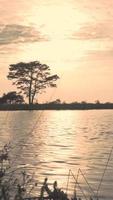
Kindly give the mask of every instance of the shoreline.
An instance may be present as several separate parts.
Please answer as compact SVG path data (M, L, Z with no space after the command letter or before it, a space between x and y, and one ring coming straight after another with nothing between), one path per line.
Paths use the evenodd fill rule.
M113 103L101 103L97 104L93 103L80 103L64 104L57 104L49 103L47 104L34 104L30 105L26 104L0 104L0 111L8 111L29 110L104 110L113 109Z

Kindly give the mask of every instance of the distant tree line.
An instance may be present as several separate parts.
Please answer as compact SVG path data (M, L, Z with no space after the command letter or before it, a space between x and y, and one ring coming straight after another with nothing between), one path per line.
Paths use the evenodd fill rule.
M83 110L100 109L113 109L113 103L98 103L100 104L92 103L61 103L51 102L47 102L49 103L37 104L31 104L31 105L24 103L26 104L17 104L19 103L13 104L15 103L7 104L0 104L0 110Z
M57 74L51 75L49 66L45 64L42 64L38 61L35 61L31 62L27 62L29 63L21 62L20 62L16 64L11 64L9 67L9 71L7 76L8 80L11 80L14 86L15 85L19 91L19 93L18 93L15 91L11 91L7 93L3 94L2 98L1 96L0 99L0 104L23 104L25 103L25 99L28 99L28 104L33 106L35 98L36 99L38 99L38 94L43 93L47 87L55 87L57 86L56 82L59 78L59 76ZM96 100L95 103L87 103L86 101L78 102L76 101L71 103L61 102L61 100L59 99L57 99L55 100L51 102L49 102L45 103L50 106L50 105L54 107L54 105L58 105L60 109L61 105L63 109L63 106L64 108L66 104L68 108L83 108L88 107L86 108L95 107L99 107L100 105L104 105L98 100ZM104 104L106 104L110 106L111 104L112 103L108 102Z
M97 106L95 107L100 107L104 105L108 105L109 106L113 104L109 102L103 103L102 103L98 100L97 100L93 103L89 103L85 101L78 102L76 101L70 103L64 102L63 103L60 99L56 99L56 100L49 102L44 103L46 104L40 104L38 105L42 107L42 105L47 105L52 108L52 106L55 107L55 106L59 108L80 108L78 107L83 108L89 108L93 107ZM15 91L12 91L10 92L2 94L4 95L0 97L0 104L25 104L25 101L23 95L20 94ZM36 105L37 105L37 103L33 104Z

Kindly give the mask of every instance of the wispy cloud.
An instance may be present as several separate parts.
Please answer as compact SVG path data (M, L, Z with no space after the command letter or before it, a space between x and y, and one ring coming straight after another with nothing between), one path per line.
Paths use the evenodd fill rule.
M48 40L47 36L41 34L39 30L38 32L34 27L29 26L25 26L16 24L8 24L6 25L0 24L0 45L5 45L17 43L22 43L35 42L46 41Z
M95 61L100 60L102 61L107 60L111 60L109 61L113 60L113 49L108 50L108 49L104 50L93 50L87 51L86 56L88 59L89 60L97 60Z
M110 23L104 22L106 23L100 23L90 24L92 23L87 24L84 26L83 26L77 31L72 34L71 39L80 40L86 40L101 39L113 39L113 25Z

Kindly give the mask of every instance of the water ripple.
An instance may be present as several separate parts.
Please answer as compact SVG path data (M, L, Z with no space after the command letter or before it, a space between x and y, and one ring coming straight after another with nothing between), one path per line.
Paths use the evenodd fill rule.
M45 176L49 177L49 184L51 185L54 180L58 180L59 186L65 188L66 186L69 170L71 169L76 176L79 168L81 169L88 181L91 185L94 191L96 192L104 170L107 162L110 151L113 144L113 125L112 121L113 117L113 110L90 110L88 111L44 111L42 117L38 120L40 113L39 111L30 112L26 111L9 112L9 115L1 111L0 120L0 125L1 129L0 136L0 147L9 142L10 140L11 146L11 157L12 165L13 169L19 168L23 168L23 167L31 173L35 170L35 179L38 179L39 183L42 183ZM112 155L99 192L100 199L109 200L113 199L112 186L113 188L113 155ZM80 172L79 177L79 183L82 185L84 192L89 195L89 190L82 174ZM75 182L72 177L69 184L69 192L71 193L74 187ZM80 194L79 187L77 189L78 194ZM34 129L33 130L34 124L36 124Z

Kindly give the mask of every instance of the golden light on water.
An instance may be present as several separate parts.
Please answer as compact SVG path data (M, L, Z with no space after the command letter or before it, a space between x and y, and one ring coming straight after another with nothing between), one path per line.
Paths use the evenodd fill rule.
M46 111L42 113L37 111L29 112L13 112L9 113L9 117L7 119L7 124L4 125L4 112L1 113L2 118L0 119L1 129L2 129L0 146L4 143L10 139L11 145L11 149L12 167L24 167L30 174L35 173L35 179L39 184L39 189L45 177L48 177L51 189L52 187L52 183L56 180L58 181L58 185L64 189L66 189L67 182L69 170L71 169L76 178L79 167L82 172L94 190L96 191L98 185L106 162L108 158L109 152L112 145L112 111L95 111ZM103 183L102 188L102 192L106 195L110 191L112 191L109 181L112 181L112 177L110 177L110 173L113 169L112 170L113 159L111 158L104 181L105 182L107 189ZM79 177L79 182L83 188L84 191L89 192L88 187L84 179L82 174L80 172ZM69 193L73 194L73 190L75 183L75 181L71 175L69 183ZM80 192L78 187L77 191ZM112 193L108 194L112 196ZM39 118L41 113L41 118ZM36 192L37 195L37 189Z

